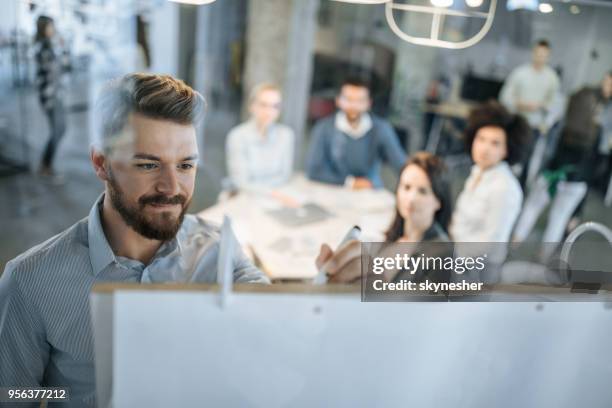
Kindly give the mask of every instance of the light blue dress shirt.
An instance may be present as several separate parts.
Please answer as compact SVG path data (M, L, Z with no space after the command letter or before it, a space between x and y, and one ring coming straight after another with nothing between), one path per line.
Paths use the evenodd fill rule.
M95 405L94 361L92 331L90 322L89 295L93 284L101 282L196 282L201 283L216 282L220 235L220 229L196 216L187 215L176 237L162 245L148 265L126 258L115 256L105 237L100 220L100 207L103 195L92 208L88 217L78 222L70 228L22 254L8 263L0 280L0 386L55 386L70 387L70 403L58 406L90 407ZM235 282L250 282L269 283L268 279L242 252L237 242L232 257ZM20 402L19 407L28 406Z

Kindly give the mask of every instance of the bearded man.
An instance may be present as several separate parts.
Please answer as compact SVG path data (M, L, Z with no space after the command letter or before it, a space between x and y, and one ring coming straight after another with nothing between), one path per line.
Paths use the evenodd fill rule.
M92 146L90 157L95 173L105 186L104 192L94 204L88 216L65 231L27 251L8 263L0 280L0 387L66 387L70 389L70 402L61 406L95 407L94 359L89 304L91 287L97 282L215 282L221 232L219 228L193 215L186 215L194 190L198 152L195 126L202 116L205 104L202 96L181 81L165 75L131 74L108 84L95 107L100 133L99 141ZM231 245L236 249L231 255L234 281L267 283L269 279L241 252L239 245Z

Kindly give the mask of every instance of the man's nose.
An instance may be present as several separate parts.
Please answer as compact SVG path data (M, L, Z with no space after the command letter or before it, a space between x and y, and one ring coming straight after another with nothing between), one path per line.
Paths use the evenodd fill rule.
M173 196L179 194L180 191L177 174L177 169L172 166L162 166L162 171L161 169L160 175L157 181L156 190L159 192L169 196Z

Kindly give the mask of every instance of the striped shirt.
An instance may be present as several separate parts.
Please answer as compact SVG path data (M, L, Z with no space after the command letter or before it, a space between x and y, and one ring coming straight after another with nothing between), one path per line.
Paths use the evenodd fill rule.
M148 265L115 255L106 239L100 220L100 207L103 195L91 209L89 216L58 235L24 253L8 263L0 280L0 386L62 386L70 388L70 403L61 406L89 407L95 405L94 357L89 305L89 296L92 286L99 282L216 282L220 229L193 215L187 215L176 237L162 245ZM235 281L267 283L267 279L242 252L238 244L232 256Z

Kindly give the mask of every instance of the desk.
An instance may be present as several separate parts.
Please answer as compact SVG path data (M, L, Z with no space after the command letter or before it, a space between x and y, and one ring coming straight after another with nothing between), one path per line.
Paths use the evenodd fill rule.
M225 214L232 220L232 226L241 245L251 249L262 264L262 270L272 279L310 279L315 277L317 273L314 262L322 243L327 243L333 248L339 243L350 228L355 225L361 226L366 235L378 235L384 232L391 222L394 214L395 202L393 194L386 190L365 190L355 191L339 186L329 185L311 181L300 175L296 175L288 184L274 191L295 200L298 204L315 203L332 213L331 218L298 227L286 227L266 211L282 207L279 201L273 198L269 194L241 193L228 200L202 211L198 215L212 222L221 223Z

